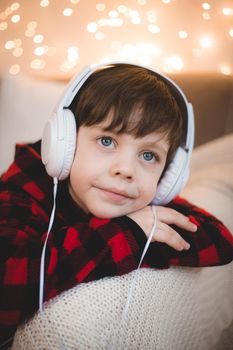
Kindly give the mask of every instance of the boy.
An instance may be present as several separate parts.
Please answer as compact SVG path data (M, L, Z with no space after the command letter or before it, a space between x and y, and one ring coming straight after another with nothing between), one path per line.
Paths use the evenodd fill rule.
M144 246L153 224L153 215L150 204L156 196L157 186L163 177L177 149L183 142L187 121L182 103L165 79L153 72L142 67L123 64L117 64L95 70L79 89L73 100L68 103L70 109L61 107L63 127L58 126L54 133L61 139L66 131L74 134L76 150L72 145L61 171L57 171L57 165L62 157L58 144L54 145L49 123L42 140L42 157L48 172L52 177L66 180L59 183L57 195L55 217L48 241L45 259L45 301L81 282L87 282L107 276L121 275L137 268ZM0 253L1 259L0 286L0 345L12 337L18 324L38 310L39 281L41 254L46 236L50 214L53 206L53 185L41 162L40 151L40 142L30 145L18 146L14 163L2 177L0 184ZM230 233L221 222L204 211L177 197L167 207L157 206L157 226L153 240L144 259L144 266L159 268L166 268L170 265L206 266L225 264L232 260L233 239ZM66 119L73 121L73 112L77 129L77 142L74 127L64 131Z

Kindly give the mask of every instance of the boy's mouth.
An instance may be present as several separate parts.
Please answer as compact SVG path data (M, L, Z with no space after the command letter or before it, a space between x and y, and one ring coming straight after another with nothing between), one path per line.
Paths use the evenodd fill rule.
M136 198L136 197L130 194L126 191L114 188L105 188L95 187L98 189L106 196L110 199L114 201L123 201Z

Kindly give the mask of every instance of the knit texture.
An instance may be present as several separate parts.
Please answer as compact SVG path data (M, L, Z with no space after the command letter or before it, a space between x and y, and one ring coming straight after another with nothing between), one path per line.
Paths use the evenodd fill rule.
M122 314L130 287L135 277L136 271L120 277L105 278L94 282L79 285L63 293L47 303L43 314L37 313L34 318L20 327L16 333L12 350L45 350L49 349L86 350L103 350L107 349L122 350L165 350L211 350L221 350L224 343L224 350L231 349L233 329L232 319L233 301L233 294L228 292L233 289L233 263L221 267L199 268L185 268L173 267L168 270L162 270L142 269L138 271L136 282L126 319L122 321ZM110 344L114 345L111 349Z

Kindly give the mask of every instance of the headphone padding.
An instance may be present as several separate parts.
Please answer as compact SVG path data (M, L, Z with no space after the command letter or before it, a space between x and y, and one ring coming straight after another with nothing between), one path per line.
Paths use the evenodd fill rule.
M41 152L42 160L46 168L47 173L52 177L61 180L65 179L69 174L72 163L74 156L76 144L76 127L75 118L72 112L68 109L63 109L61 113L55 114L47 121L42 138Z
M59 178L59 180L63 180L69 176L70 171L73 161L75 153L76 145L76 134L77 134L75 118L71 110L69 109L65 109L63 110L64 116L64 120L67 125L66 126L65 146L65 150L62 169Z
M176 152L173 158L169 164L167 169L164 174L159 183L156 192L155 197L152 202L152 204L159 205L164 205L171 201L182 189L186 183L188 176L188 164L189 158L187 152L181 147L179 147Z

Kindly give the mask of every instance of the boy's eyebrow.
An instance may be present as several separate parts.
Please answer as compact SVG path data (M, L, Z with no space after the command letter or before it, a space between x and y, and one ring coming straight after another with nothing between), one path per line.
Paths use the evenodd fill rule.
M143 147L148 148L156 148L158 149L166 155L169 149L169 145L168 144L164 144L160 142L164 137L164 135L162 135L159 139L154 141L155 140L147 141L142 141L142 143ZM92 128L99 132L107 132L113 135L117 133L113 131L115 130L106 130L106 128L105 126L97 125L93 125ZM140 139L139 137L138 139Z
M159 140L155 141L152 141L146 142L142 145L145 147L151 148L155 148L160 150L164 153L167 153L169 149L169 145L167 143L166 145L158 141L161 141Z

